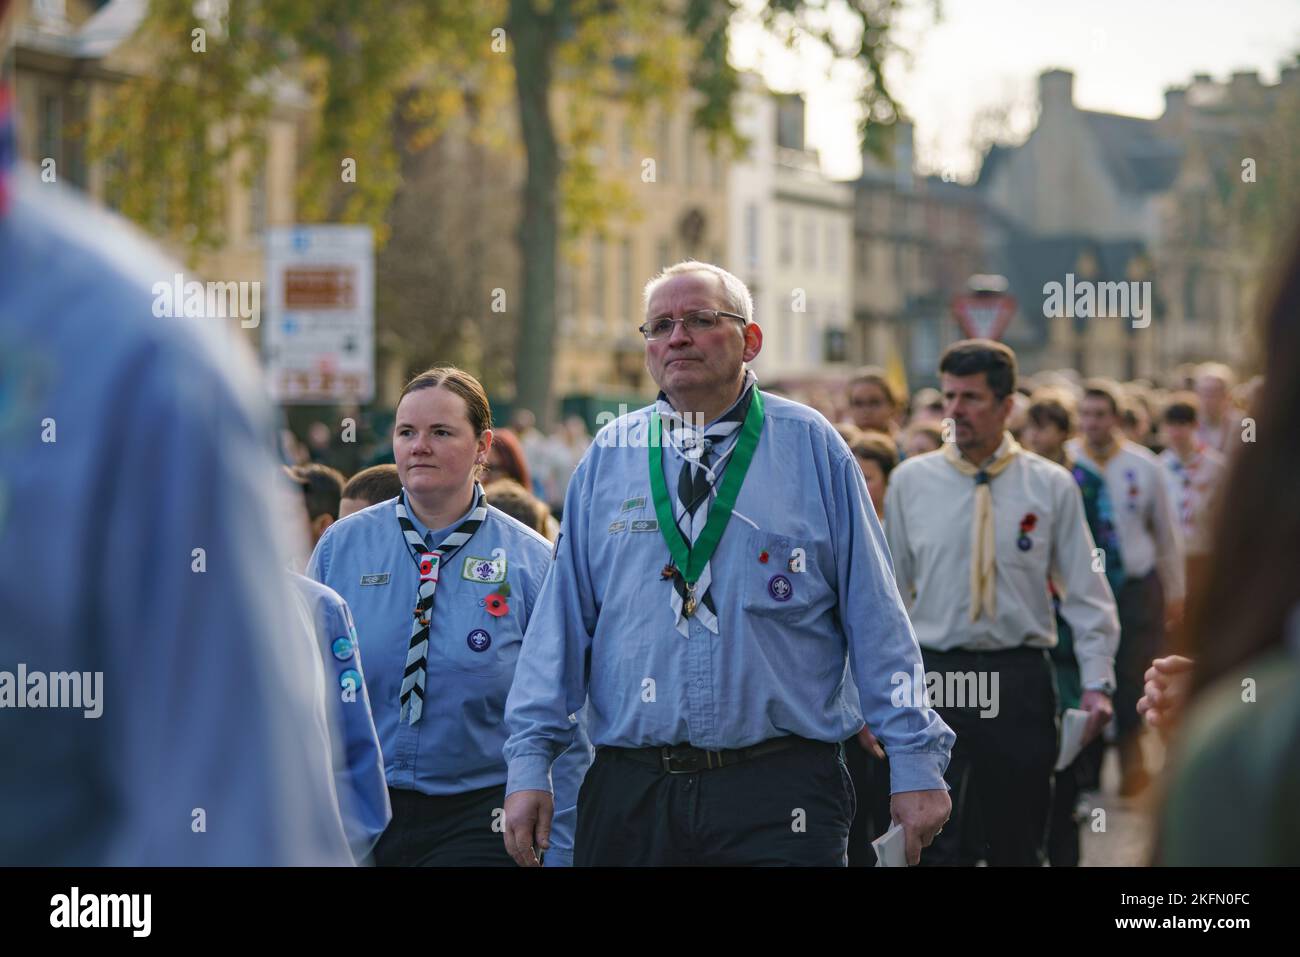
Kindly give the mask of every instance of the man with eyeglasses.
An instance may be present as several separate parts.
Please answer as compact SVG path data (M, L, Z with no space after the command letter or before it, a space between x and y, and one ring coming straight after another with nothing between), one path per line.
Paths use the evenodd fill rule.
M829 423L812 408L760 391L746 366L763 345L749 292L739 279L717 266L688 260L667 269L646 286L646 365L661 390L657 402L605 426L571 479L553 566L535 607L507 705L506 846L521 864L532 864L548 837L553 806L548 770L574 734L569 717L589 700L589 731L598 751L580 792L575 865L844 865L854 798L839 743L870 725L892 758L893 819L901 826L912 864L947 818L951 808L943 778L954 736L924 701L898 695L898 674L910 681L921 656L892 575L884 538L854 456Z

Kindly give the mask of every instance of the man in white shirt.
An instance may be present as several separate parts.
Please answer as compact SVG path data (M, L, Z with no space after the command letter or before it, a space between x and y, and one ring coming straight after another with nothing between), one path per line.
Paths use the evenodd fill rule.
M1131 797L1143 790L1148 780L1138 739L1141 723L1135 707L1142 692L1144 670L1151 659L1161 654L1167 619L1171 624L1180 619L1185 589L1185 576L1182 537L1168 495L1163 466L1151 451L1124 438L1120 430L1120 393L1117 385L1106 380L1086 381L1080 408L1081 439L1073 439L1067 446L1071 455L1097 470L1106 480L1127 578L1116 597L1122 636L1116 660L1116 739L1121 761L1121 794Z
M1196 395L1200 402L1200 412L1196 435L1204 444L1227 457L1240 445L1243 412L1233 404L1232 391L1236 377L1228 366L1217 362L1206 362L1196 369L1195 385Z
M894 471L886 497L886 532L898 583L919 641L927 671L925 682L940 716L958 735L946 775L955 808L949 823L922 857L922 864L974 864L961 832L973 813L982 819L990 865L1040 863L1057 745L1054 683L1047 652L1057 641L1054 608L1048 592L1049 575L1060 585L1062 615L1072 626L1084 690L1080 706L1091 714L1086 734L1093 738L1110 718L1118 628L1115 605L1087 525L1081 495L1069 471L1020 447L1006 429L1016 378L1016 358L1007 346L988 340L968 340L951 345L940 361L941 385L953 440L938 451L908 458ZM908 692L910 682L901 679L898 692Z
M1198 436L1199 402L1193 393L1175 394L1161 416L1166 446L1158 457L1166 469L1169 497L1178 519L1188 560L1206 556L1209 550L1208 518L1215 491L1225 471L1226 461L1222 455L1203 443Z

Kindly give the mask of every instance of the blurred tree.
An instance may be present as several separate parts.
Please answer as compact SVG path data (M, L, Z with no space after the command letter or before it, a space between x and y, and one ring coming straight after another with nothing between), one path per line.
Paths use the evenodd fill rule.
M473 102L479 111L503 108L511 74L527 172L521 189L518 240L522 282L515 340L516 406L533 408L544 425L551 418L557 255L562 223L573 231L592 228L622 199L591 159L602 97L621 97L635 112L695 90L694 122L715 149L738 144L730 107L740 79L728 60L729 30L736 15L757 17L770 34L790 45L803 36L828 47L834 61L857 61L863 68L863 142L881 153L897 111L882 74L894 21L906 0L558 0L384 0L253 0L233 6L189 0L152 0L143 29L151 58L146 73L124 85L97 118L92 141L95 154L108 158L106 189L123 213L195 251L221 245L223 181L243 155L248 178L262 165L264 122L287 92L302 88L310 98L313 119L299 177L299 221L363 222L373 225L381 248L390 236L390 215L405 163ZM348 157L356 162L356 182L343 182L339 166ZM197 51L196 29L205 30L204 51Z

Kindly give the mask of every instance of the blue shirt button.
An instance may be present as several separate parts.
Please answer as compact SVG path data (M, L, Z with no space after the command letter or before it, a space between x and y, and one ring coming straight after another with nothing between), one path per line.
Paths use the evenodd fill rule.
M354 651L354 647L352 641L346 637L340 637L333 642L332 649L334 656L339 660L344 661L353 657Z
M344 689L351 687L354 691L360 689L361 685L361 677L358 671L354 669L347 669L339 675L340 687Z

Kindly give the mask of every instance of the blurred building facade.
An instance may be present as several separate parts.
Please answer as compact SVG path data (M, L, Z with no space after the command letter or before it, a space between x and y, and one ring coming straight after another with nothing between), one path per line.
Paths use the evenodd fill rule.
M969 278L985 269L986 217L982 199L972 187L936 176L924 176L915 172L912 123L901 119L895 126L891 154L885 161L864 153L862 176L852 184L854 195L853 241L854 245L853 296L854 319L849 349L852 363L880 365L910 388L936 382L939 356L948 343L962 336L951 313L952 298L964 292Z
M746 74L737 99L735 125L749 143L748 151L731 165L729 198L731 239L725 264L748 284L755 301L755 319L764 331L764 347L752 366L766 381L790 384L842 375L850 362L848 341L852 322L852 189L823 175L818 152L805 144L804 100L800 95L772 95L755 76Z
M1273 121L1277 86L1265 88L1254 74L1237 74L1225 85L1199 75L1188 90L1168 90L1163 116L1150 120L1078 109L1073 100L1073 74L1053 69L1039 76L1040 116L1036 127L1022 146L994 146L985 157L977 185L987 204L991 268L1006 275L1020 306L1006 339L1023 353L1028 368L1072 367L1087 375L1150 379L1185 362L1214 358L1238 365L1248 362L1254 304L1264 259L1245 234L1236 192L1250 186L1240 176L1246 134ZM1076 283L1149 283L1149 327L1134 326L1133 315L1044 316L1045 284L1071 280ZM1295 83L1295 70L1283 73L1282 83Z
M105 116L114 88L149 72L151 52L135 38L148 6L147 0L31 0L15 31L13 55L21 158L40 170L52 170L56 181L73 185L112 209L116 200L107 187L107 163L87 154L91 123ZM226 181L222 206L224 242L217 248L199 255L194 265L201 277L223 281L262 281L264 272L262 238L266 227L294 222L298 129L308 104L299 92L287 87L277 92L277 102L265 127L266 146L265 165L251 175L251 185L244 185L249 156L237 157ZM179 263L187 259L182 244L157 237Z

